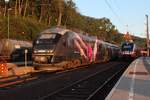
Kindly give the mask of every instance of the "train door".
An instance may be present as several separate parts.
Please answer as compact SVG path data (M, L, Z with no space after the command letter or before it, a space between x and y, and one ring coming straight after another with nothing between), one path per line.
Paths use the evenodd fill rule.
M102 44L98 43L97 47L98 45L97 54L97 62L101 62L103 58L103 48Z
M108 53L108 52L107 48L105 44L102 44L101 49L101 56L103 61L106 61Z

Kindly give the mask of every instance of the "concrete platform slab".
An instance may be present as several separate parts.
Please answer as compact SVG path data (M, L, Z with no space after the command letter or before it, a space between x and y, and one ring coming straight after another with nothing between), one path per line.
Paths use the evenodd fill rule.
M150 57L141 57L137 59L132 62L128 68L121 77L120 79L115 86L111 91L108 96L107 96L105 100L150 100Z

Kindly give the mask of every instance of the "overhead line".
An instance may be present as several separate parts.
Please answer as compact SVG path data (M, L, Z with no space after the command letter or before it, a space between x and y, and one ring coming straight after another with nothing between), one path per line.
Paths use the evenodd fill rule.
M113 0L109 0L112 2L110 3L114 3L113 4L117 10L120 10L120 8L117 2L116 1L116 0L111 1Z
M117 14L113 9L110 4L109 4L107 0L104 0L107 5L112 12L121 24L122 25L124 26L123 22L122 22Z

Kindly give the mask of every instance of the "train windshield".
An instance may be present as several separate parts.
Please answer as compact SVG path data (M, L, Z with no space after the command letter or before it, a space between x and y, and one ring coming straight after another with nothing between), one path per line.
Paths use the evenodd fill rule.
M132 51L134 46L134 44L132 43L126 43L122 44L122 48L121 46L122 51Z
M59 40L61 36L60 34L54 33L46 33L44 34L43 32L43 34L39 36L37 40L36 40L34 44L34 48L39 49L50 49L54 48L54 47L57 43Z

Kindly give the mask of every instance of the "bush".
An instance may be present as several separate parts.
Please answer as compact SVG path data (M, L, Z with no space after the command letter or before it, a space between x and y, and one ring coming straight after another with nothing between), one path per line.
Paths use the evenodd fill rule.
M38 33L47 26L42 23L38 23L36 19L35 20L33 19L26 18L16 17L16 18L12 16L10 16L10 21L9 19L10 23L9 25L10 29L9 27L10 34L10 38L14 39L29 40L35 39L34 38L36 35ZM0 38L7 38L8 28L8 24L7 17L3 18L0 18L0 22L1 26L0 27Z

